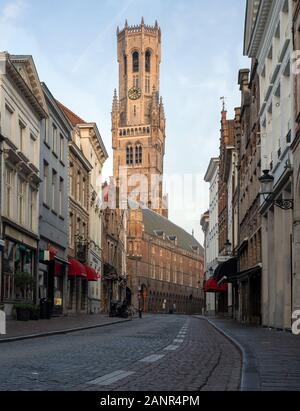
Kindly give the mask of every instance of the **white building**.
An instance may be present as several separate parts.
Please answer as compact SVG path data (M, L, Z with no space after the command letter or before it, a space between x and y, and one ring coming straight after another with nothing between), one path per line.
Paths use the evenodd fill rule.
M108 157L108 155L96 123L78 124L80 132L81 144L83 152L85 156L93 167L90 174L90 197L89 220L89 237L88 266L98 273L99 277L97 281L89 281L88 297L89 301L89 312L94 313L100 312L101 306L101 278L103 275L102 237L102 214L101 210L102 192L102 171L104 163Z
M6 313L11 316L14 303L18 301L33 301L37 282L38 244L39 240L38 227L39 212L38 195L40 180L39 174L41 121L47 117L47 106L34 63L31 56L12 56L5 52L0 54L0 131L2 143L0 154L1 158L0 162L1 166L0 174L1 200L0 209L1 221L0 236L4 241L2 264L0 268L1 300L4 305Z
M291 327L292 296L292 288L293 276L291 266L292 257L291 253L292 231L292 210L284 210L282 200L292 198L292 173L290 147L294 137L293 120L293 77L291 73L292 33L292 16L293 0L248 0L247 7L245 38L245 54L257 59L260 84L260 105L261 147L262 170L274 178L273 196L261 195L262 207L261 211L263 216L262 229L263 278L262 282L263 294L262 303L263 325L287 329Z
M205 279L207 280L212 276L214 271L218 265L219 247L218 216L218 192L219 170L219 158L212 158L210 162L209 166L205 175L205 182L210 183L209 194L209 211L207 216L202 218L201 223L205 236L205 266L206 272ZM214 314L216 306L215 307L216 301L215 302L216 295L213 293L206 293L206 310L208 314Z

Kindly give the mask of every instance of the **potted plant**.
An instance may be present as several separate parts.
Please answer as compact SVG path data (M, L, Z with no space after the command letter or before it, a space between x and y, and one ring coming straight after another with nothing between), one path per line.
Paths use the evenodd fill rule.
M16 311L17 319L19 321L29 321L30 317L30 306L29 304L21 303L17 303L19 304L15 304L14 307Z
M40 316L40 307L35 305L31 305L29 309L30 313L30 320L39 320Z

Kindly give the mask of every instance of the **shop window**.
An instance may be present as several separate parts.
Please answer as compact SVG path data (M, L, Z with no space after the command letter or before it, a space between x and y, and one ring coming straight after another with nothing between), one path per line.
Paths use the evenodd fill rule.
M3 296L4 300L27 300L31 301L33 297L34 281L33 283L34 261L35 256L34 252L23 244L18 244L6 239L3 256Z

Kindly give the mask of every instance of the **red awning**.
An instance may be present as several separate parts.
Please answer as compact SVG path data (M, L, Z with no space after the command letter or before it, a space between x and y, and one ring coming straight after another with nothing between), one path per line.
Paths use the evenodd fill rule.
M85 266L86 271L87 273L87 277L88 281L98 281L100 279L100 275L92 268L88 266Z
M61 277L62 275L62 271L63 267L62 264L55 261L54 266L54 276L57 277Z
M218 285L217 281L213 278L211 278L205 283L204 287L204 291L208 293L223 293L228 292L228 284L226 283L227 284Z
M87 278L87 274L86 269L80 262L74 259L69 259L69 265L68 276L71 277L76 277Z

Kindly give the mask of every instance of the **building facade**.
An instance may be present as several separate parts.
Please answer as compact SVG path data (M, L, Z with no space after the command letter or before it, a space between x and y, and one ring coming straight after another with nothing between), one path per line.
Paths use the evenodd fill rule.
M293 237L294 241L293 254L292 301L292 312L300 309L300 241L300 162L300 83L299 55L300 45L300 2L294 1L293 20L294 46L293 67L294 89L294 109L295 131L295 138L292 145L293 161L293 192L294 204L293 227Z
M69 145L69 188L68 192L69 198L69 218L68 241L68 263L69 261L67 291L68 299L68 313L72 315L78 313L88 313L89 309L88 303L89 275L86 268L88 253L89 221L90 199L90 175L92 168L91 164L84 154L82 146L79 124L85 124L85 122L62 104L58 103L60 107L71 124L72 128L71 139ZM97 274L92 275L94 281L98 281Z
M114 197L116 193L116 188L112 177L110 183L105 183L103 187L104 200L103 213L103 240L102 242L104 267L102 281L102 312L110 312L112 302L123 302L125 299L130 306L131 304L131 291L128 286L127 269L127 224L128 210L116 207Z
M292 318L293 271L291 267L292 255L292 236L293 216L292 207L286 207L286 200L292 199L292 174L290 146L294 139L293 114L293 79L291 61L293 47L292 26L293 2L289 0L279 0L271 1L263 0L259 2L248 1L246 19L245 54L252 58L257 59L257 71L259 78L260 98L259 117L261 133L261 167L265 176L270 176L273 181L272 191L261 196L262 232L262 321L263 325L290 330Z
M161 57L161 31L157 23L153 27L145 25L143 19L139 26L128 26L127 21L124 29L117 31L119 72L119 99L115 91L113 103L112 120L112 135L114 155L114 175L119 192L120 204L129 203L127 233L128 258L127 263L128 287L131 291L133 304L151 312L165 312L172 310L195 312L201 310L203 302L203 250L199 243L190 235L172 223L167 219L168 213L162 183L165 148L165 120L164 107L159 94L159 76Z
M202 226L205 233L205 226L208 225L207 229L205 253L206 282L213 277L214 272L218 265L219 249L219 232L218 227L219 209L218 205L219 203L218 199L219 191L219 158L212 158L204 178L205 182L209 183L209 209L208 218L204 218ZM216 310L216 293L206 293L206 312L210 315L214 315Z
M86 263L88 271L91 269L98 274L98 279L94 281L89 281L88 288L89 312L94 313L99 313L101 309L101 277L103 274L102 237L102 214L101 210L102 190L102 169L108 155L97 126L95 123L80 124L77 126L79 130L82 150L85 156L93 167L90 173L89 206L89 227L87 241L88 246Z
M42 182L39 193L39 233L40 237L39 250L38 295L39 299L46 298L51 302L52 315L61 315L67 313L67 291L68 269L68 229L69 225L68 186L68 181L69 143L71 136L72 127L66 118L46 85L42 83L43 90L48 109L49 116L43 123L43 132L41 136L40 151L40 166Z
M44 119L48 117L47 106L32 56L13 56L6 53L0 53L0 103L2 146L1 154L1 234L4 244L2 255L2 265L0 274L1 282L1 300L8 317L12 316L14 303L19 302L37 302L37 282L39 227L39 213L38 194L40 182L40 150L41 124Z
M259 102L259 80L257 72L257 61L253 59L252 64L251 72L247 69L239 71L238 83L240 87L241 95L241 114L240 118L241 132L239 141L237 145L238 153L239 197L239 222L238 261L238 275L231 277L234 284L234 294L235 304L234 317L242 322L261 324L261 302L262 292L261 275L262 269L261 242L260 190L259 178L261 175L261 159L260 146L261 138L260 134L259 111L260 107Z

